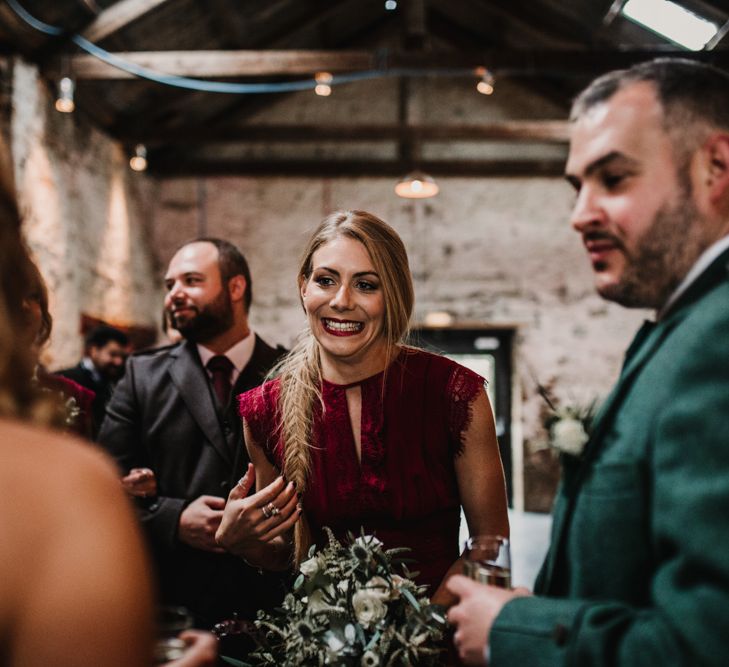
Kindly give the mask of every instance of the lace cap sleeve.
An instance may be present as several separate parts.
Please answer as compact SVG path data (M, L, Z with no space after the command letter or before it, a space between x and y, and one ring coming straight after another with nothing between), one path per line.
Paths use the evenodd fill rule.
M271 448L269 444L272 439L275 426L275 416L278 394L278 385L277 381L271 381L248 391L238 396L238 411L241 418L245 420L256 443L265 450Z
M464 435L470 424L472 417L472 404L481 389L485 387L486 381L481 375L455 363L446 388L446 395L449 402L449 431L453 445L454 456L460 455L464 448Z

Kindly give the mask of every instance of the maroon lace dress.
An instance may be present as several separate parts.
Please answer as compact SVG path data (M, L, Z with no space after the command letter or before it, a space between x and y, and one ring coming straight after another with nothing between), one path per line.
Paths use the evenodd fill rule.
M418 582L431 586L432 593L458 555L460 502L453 460L463 449L462 437L470 418L470 404L484 384L482 377L446 358L418 350L404 349L385 371L357 383L361 388L361 463L357 457L345 393L351 385L339 385L325 381L322 390L325 413L317 403L314 417L311 478L303 499L303 506L311 527L314 540L319 546L326 541L321 528L328 525L339 538L344 538L348 530L358 535L361 528L376 535L387 548L408 547L415 562L410 568L420 572ZM240 413L247 423L254 438L277 468L282 469L282 444L279 437L277 409L280 382L276 379L239 396Z

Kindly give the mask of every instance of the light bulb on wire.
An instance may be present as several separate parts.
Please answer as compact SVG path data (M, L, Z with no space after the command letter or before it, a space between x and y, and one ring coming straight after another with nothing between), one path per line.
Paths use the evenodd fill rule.
M135 145L134 153L129 162L130 168L135 171L140 172L145 171L148 165L147 160L147 150L144 144L140 144Z
M315 79L317 83L314 90L317 95L322 96L328 96L332 93L331 85L333 78L332 74L328 72L317 72L315 75Z
M476 86L478 92L485 95L490 95L494 93L495 80L494 75L487 69L482 67L477 69L477 74L481 77Z
M55 106L56 110L62 113L72 113L75 109L74 97L75 83L70 77L65 76L61 78L58 84L58 96L55 102Z

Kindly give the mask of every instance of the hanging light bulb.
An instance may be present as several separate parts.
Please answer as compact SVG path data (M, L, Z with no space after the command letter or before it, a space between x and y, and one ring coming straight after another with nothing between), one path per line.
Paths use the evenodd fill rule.
M404 198L415 199L428 198L437 195L439 191L439 187L432 177L420 171L416 170L408 174L399 181L395 187L395 193L399 196Z
M315 74L315 79L317 83L314 90L317 95L322 96L328 96L332 93L331 85L333 78L332 74L328 72L319 72Z
M397 7L397 1L395 0L386 0L384 4L386 10L388 11L392 11L396 9Z
M476 87L478 92L485 95L491 95L494 91L495 79L492 73L485 68L478 68L477 73L481 78L478 82Z
M69 77L65 76L60 79L58 86L58 96L55 102L55 107L57 111L64 113L72 113L75 108L74 98L75 82Z
M134 153L129 162L131 169L138 172L145 171L147 168L147 150L144 144L140 144L135 145Z

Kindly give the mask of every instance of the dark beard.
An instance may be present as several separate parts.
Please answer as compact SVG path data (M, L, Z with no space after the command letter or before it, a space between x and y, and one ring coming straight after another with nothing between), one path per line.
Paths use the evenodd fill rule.
M232 328L234 318L232 304L227 290L223 289L213 301L201 308L195 307L196 315L179 321L174 314L170 312L170 319L174 328L178 330L184 338L193 342L203 344Z
M681 191L678 198L679 203L671 208L666 204L657 212L651 225L631 255L623 246L622 251L626 260L625 268L619 283L598 290L602 297L630 308L650 308L658 310L663 306L707 245L700 231L700 214L694 203L688 178L678 178Z

